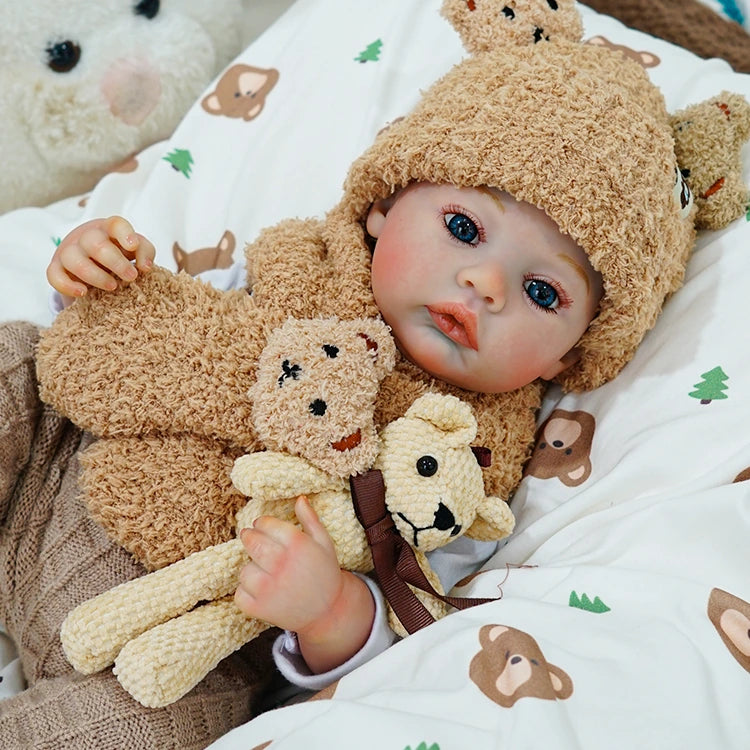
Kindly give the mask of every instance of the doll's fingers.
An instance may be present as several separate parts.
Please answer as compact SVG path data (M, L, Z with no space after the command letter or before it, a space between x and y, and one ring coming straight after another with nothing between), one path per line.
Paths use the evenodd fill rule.
M257 603L255 598L241 583L236 590L234 596L234 600L239 609L246 615L250 617L257 617Z
M114 244L108 235L100 229L93 229L81 236L77 248L71 249L71 256L75 250L77 255L83 255L88 259L94 261L105 270L114 274L124 281L133 281L137 276L137 271L123 251L118 245ZM66 262L65 267L86 282L77 270ZM80 262L78 257L75 262Z
M73 278L67 273L59 262L54 262L49 265L46 273L47 279L50 285L61 294L68 297L82 297L86 295L88 287L83 283Z
M135 254L139 244L140 240L132 225L127 220L120 216L113 215L103 221L102 228L106 235L120 247L124 251L131 254Z
M252 574L257 571L272 572L277 568L279 560L285 549L272 537L257 528L244 528L240 533L240 538L244 547L252 562L245 566Z
M327 530L312 507L307 497L299 496L295 504L295 513L303 529L317 544L335 554L335 547Z
M95 287L107 291L114 291L117 287L117 281L109 272L100 266L91 259L83 254L79 254L75 259L69 259L64 265L64 269L68 275L82 282L89 287Z
M146 273L152 269L155 256L155 247L147 238L139 234L137 236L139 242L135 254L135 264L137 269L142 273Z

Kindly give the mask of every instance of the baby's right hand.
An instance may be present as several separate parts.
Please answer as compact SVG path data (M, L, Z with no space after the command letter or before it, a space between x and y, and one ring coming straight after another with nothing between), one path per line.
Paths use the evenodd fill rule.
M112 291L118 288L118 280L130 282L136 279L140 273L147 273L153 266L155 248L149 240L135 232L130 223L120 216L113 216L106 219L94 219L76 228L65 237L57 248L47 269L47 278L52 287L68 298L85 296L89 287Z

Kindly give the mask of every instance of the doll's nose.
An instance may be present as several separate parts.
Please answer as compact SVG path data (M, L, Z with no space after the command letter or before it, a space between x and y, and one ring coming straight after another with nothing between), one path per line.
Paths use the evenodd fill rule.
M485 263L467 267L458 272L457 279L460 286L472 289L477 296L481 298L491 312L499 312L503 309L506 299L506 288L504 273L496 264Z

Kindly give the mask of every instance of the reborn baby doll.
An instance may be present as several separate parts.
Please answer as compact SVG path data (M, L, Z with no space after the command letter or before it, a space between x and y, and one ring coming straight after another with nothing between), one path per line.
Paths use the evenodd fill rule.
M595 388L618 374L656 319L666 297L679 286L694 238L693 213L675 157L672 130L662 97L639 64L609 49L580 44L581 25L572 2L516 2L513 20L477 1L445 0L444 11L473 53L426 92L415 109L385 130L350 170L340 203L321 221L288 221L266 231L247 250L249 295L241 291L224 293L159 268L113 293L92 292L62 312L39 346L38 369L44 399L101 439L84 453L83 501L109 534L149 568L161 567L197 549L231 538L234 513L245 500L230 487L229 471L236 456L257 449L247 396L267 334L288 317L338 316L345 319L378 315L370 283L371 243L364 229L373 206L386 209L395 194L417 183L503 193L502 204L537 207L560 228L560 237L581 249L604 285L597 314L556 379L567 389ZM64 714L64 706L78 695L78 729L128 720L168 747L197 747L252 715L259 670L238 674L235 661L224 662L193 691L170 707L149 711L121 700L112 675L72 676L55 639L60 622L73 606L143 571L90 521L75 494L75 462L67 462L81 440L69 431L65 449L54 456L55 473L48 476L45 517L30 484L19 483L3 499L7 549L2 549L10 594L1 615L19 645L31 690L8 702L0 723L3 738L44 736L44 722ZM505 393L479 393L443 382L401 355L381 389L375 417L380 427L401 415L425 391L448 392L471 404L478 422L477 442L492 449L494 463L485 476L485 493L507 498L518 482L531 443L544 384L537 379ZM443 218L463 245L474 244L464 215L452 208ZM55 588L32 566L35 560L55 570L55 580L75 581L75 590ZM46 406L41 416L54 434L73 429ZM10 564L21 547L34 547L22 572ZM29 376L30 342L16 371ZM482 539L489 531L476 522L466 534ZM121 737L103 738L98 747L123 747ZM181 726L182 737L170 739L164 727ZM540 284L539 301L555 301ZM23 531L44 528L39 540ZM65 544L75 530L80 546ZM518 280L524 290L539 278ZM466 328L455 318L449 330ZM88 688L98 700L84 700Z

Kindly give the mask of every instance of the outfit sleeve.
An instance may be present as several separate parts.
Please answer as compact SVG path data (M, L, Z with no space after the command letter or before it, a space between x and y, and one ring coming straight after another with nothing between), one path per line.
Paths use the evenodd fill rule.
M228 268L222 269L213 269L203 272L195 277L210 284L215 288L224 291L244 288L246 281L246 276L244 263L238 261ZM57 291L52 288L49 300L49 309L55 318L66 306L63 296Z
M375 602L375 617L369 637L362 649L340 666L325 673L313 674L305 662L299 650L296 634L288 631L281 634L276 640L273 647L273 656L277 667L284 677L295 686L310 690L320 690L339 679L384 651L396 641L397 637L388 624L388 613L385 600L376 583L370 578L357 574L368 586ZM497 549L497 542L479 542L463 536L454 542L426 555L446 591L467 575L477 570Z

